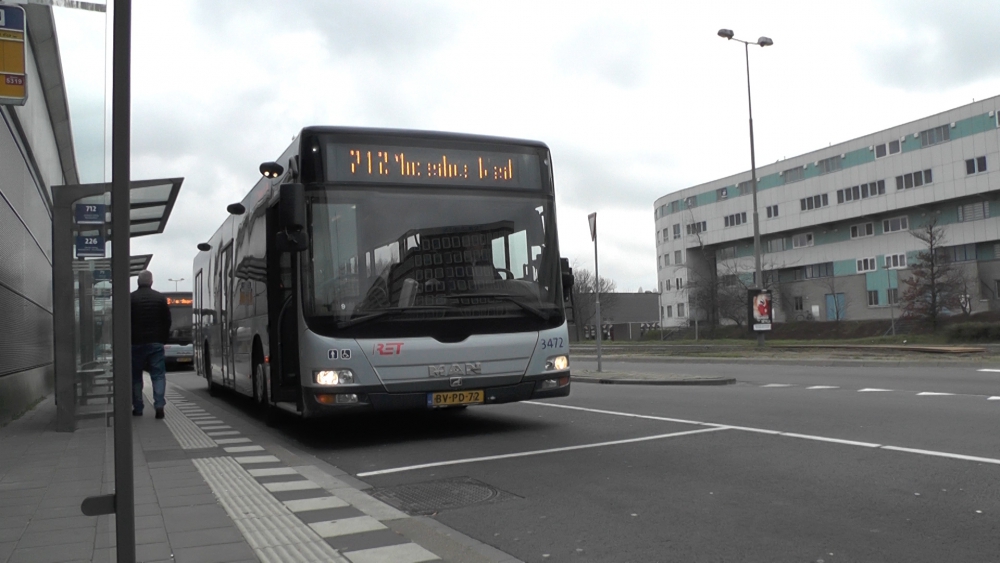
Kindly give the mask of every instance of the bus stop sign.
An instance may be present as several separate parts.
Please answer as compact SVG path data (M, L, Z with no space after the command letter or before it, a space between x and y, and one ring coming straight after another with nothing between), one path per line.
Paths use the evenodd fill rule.
M25 12L22 7L10 5L0 5L0 105L24 105L27 99L26 56L26 37Z
M101 258L105 257L105 241L103 235L98 234L94 235L80 235L76 236L75 245L76 254L77 258Z

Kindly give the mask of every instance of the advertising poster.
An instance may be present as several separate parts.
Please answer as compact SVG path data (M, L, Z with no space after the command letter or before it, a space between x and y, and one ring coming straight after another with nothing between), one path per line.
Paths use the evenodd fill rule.
M770 331L773 319L772 302L772 296L770 290L750 289L748 292L748 304L749 308L748 321L748 325L752 331Z

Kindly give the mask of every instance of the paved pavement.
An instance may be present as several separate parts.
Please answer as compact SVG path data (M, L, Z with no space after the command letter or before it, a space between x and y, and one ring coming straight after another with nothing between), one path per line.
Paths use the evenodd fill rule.
M189 391L168 382L166 419L154 420L151 407L143 417L133 417L136 548L138 561L179 563L286 562L417 563L427 561L511 562L516 560L441 525L417 520L362 492L355 481L327 463L274 445L262 446L226 420L220 420L212 406L204 404ZM55 433L56 408L51 396L29 412L0 430L0 563L115 562L115 516L87 517L80 512L81 501L88 496L113 492L113 432L104 419L81 420L76 433ZM147 402L152 402L147 378Z

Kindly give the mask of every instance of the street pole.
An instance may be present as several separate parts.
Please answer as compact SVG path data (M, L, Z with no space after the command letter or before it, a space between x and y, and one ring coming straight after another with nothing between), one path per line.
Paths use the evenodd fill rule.
M749 44L758 45L762 47L773 45L773 41L766 37L760 37L757 42L751 42L735 39L732 30L722 29L718 31L719 36L730 40L734 39L744 44L746 62L749 120L752 184L753 227L755 270L755 289L764 289L761 259L761 250L757 190L757 179L755 167L755 156L750 79L749 58L748 50ZM763 331L757 331L757 337L758 347L763 347L765 343L765 335Z
M600 304L600 280L598 268L598 251L597 242L596 219L597 215L596 212L588 216L590 225L595 254L595 302L596 326L597 372L602 372L602 349L601 345L602 335L602 324Z
M896 334L894 316L894 305L889 299L889 291L891 288L891 274L890 270L886 269L887 275L887 292L886 299L889 303L891 319L891 325L892 335L895 336Z
M116 554L118 563L136 562L136 550L132 426L131 336L130 297L130 122L131 100L130 78L131 56L131 0L114 0L113 22L112 159L112 233L113 331L114 431L114 449Z

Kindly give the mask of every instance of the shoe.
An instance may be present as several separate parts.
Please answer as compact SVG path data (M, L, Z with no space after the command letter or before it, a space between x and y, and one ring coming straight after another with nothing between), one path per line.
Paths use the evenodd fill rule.
M162 408L157 408L156 411L155 418L158 419L163 419L165 416L164 409Z
M143 414L141 410L137 410L133 409L132 414L134 416L142 416L142 414Z

